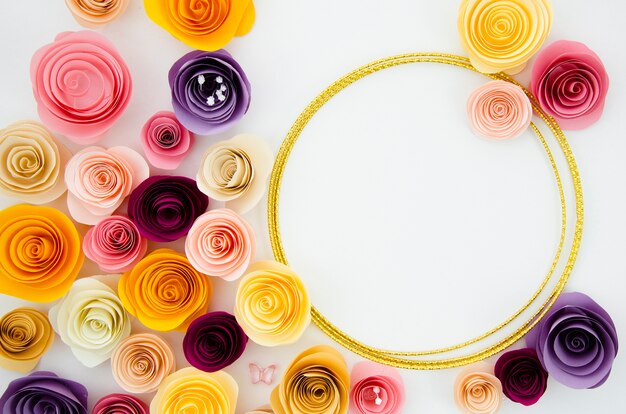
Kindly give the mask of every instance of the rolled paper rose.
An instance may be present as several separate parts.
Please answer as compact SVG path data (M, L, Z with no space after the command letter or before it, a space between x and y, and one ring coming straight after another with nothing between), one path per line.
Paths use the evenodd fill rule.
M148 328L160 331L185 330L193 320L207 311L212 291L212 284L209 277L196 271L184 255L169 249L158 249L145 257L131 270L123 274L119 281L118 288L120 297L126 309Z
M502 384L503 392L510 400L528 406L535 404L545 392L547 385L548 373L543 369L535 351L529 348L525 348L507 352L501 355L497 361L494 368L495 374Z
M249 411L245 414L275 414L274 412L269 405L261 407L260 407L252 411Z
M578 389L595 388L603 384L608 378L618 350L618 338L615 325L607 312L587 295L576 292L568 292L560 295L548 312L526 336L527 346L535 349L543 367L557 381L569 387Z
M49 302L59 299L70 289L84 261L79 233L70 219L55 208L22 204L0 210L0 293L35 302Z
M527 62L539 49L549 34L552 23L552 8L549 0L462 0L459 9L457 24L461 42L468 55L473 66L480 71L486 73L494 73L502 71L512 74L520 72L525 66Z
M522 89L518 86L512 83L500 80L494 80L480 86L469 97L467 103L467 112L470 125L475 133L482 137L501 140L516 138L529 128L533 112L531 102Z
M207 210L209 203L209 199L198 188L195 181L189 178L180 176L152 176L143 181L133 192L129 198L128 211L129 216L137 226L141 235L156 242L167 242L174 241L186 235L197 218Z
M235 380L228 374L222 371L207 373L192 367L188 367L177 371L166 378L155 395L150 405L150 412L162 414L180 414L180 407L185 407L186 411L196 414L211 414L215 413L226 414L234 414L238 395L238 386Z
M130 319L121 302L113 290L103 283L92 277L77 280L72 287L67 295L49 311L50 322L61 339L69 347L76 358L84 365L88 367L95 367L110 358L115 348L122 340L130 335L131 329Z
M51 129L64 135L79 144L92 144L99 140L112 126L125 110L131 97L132 83L130 73L124 61L110 41L100 34L90 31L59 33L54 42L39 49L32 58L30 71L33 90L41 121Z
M51 202L61 196L66 190L64 179L65 166L72 154L61 144L57 142L49 130L42 125L34 121L21 121L12 124L0 130L0 194L34 204L43 204Z
M270 398L272 408L276 414L305 413L310 414L340 414L348 412L350 379L346 362L339 352L329 346L321 345L310 348L298 355L286 369L282 381L272 392Z
M161 111L152 116L144 125L141 131L141 139L146 157L151 164L158 168L169 170L174 170L181 164L191 149L194 139L193 135L177 120L173 112Z
M242 68L229 53L224 50L212 52L192 51L175 62L169 72L169 82L172 93L172 103L177 119L188 129L194 133L201 135L214 135L225 131L234 125L247 112L250 103L251 87L247 77Z
M144 0L144 7L149 18L176 38L192 48L203 50L216 50L222 48L235 36L243 36L251 30L255 19L255 9L252 0L211 0L195 3L191 1L159 0Z
M200 190L214 200L224 201L226 207L242 214L252 209L261 199L265 191L267 179L270 174L273 164L273 155L266 142L255 136L248 134L240 134L229 140L219 142L209 147L204 154L196 179Z
M87 406L88 392L84 386L76 382L62 378L51 372L39 371L22 378L17 379L9 383L4 393L0 398L0 412L15 414L39 414L56 413L87 414Z
M363 414L401 414L405 400L404 384L402 378L396 369L368 361L356 364L353 369L351 375L350 410L351 412Z
M598 120L603 112L605 100L609 85L609 79L604 66L598 55L583 44L575 41L560 40L551 44L539 53L533 65L530 84L532 92L544 110L553 117L563 129L577 130L585 128Z
M256 242L254 230L244 219L229 209L217 209L208 212L198 217L189 231L185 244L185 252L190 262L198 271L211 276L219 277L228 281L236 280L243 275L254 257L256 250Z
M269 261L262 261L251 265L247 273L240 282L236 295L235 316L238 322L250 339L261 345L268 346L274 346L292 343L298 340L310 323L310 315L311 303L304 284L294 271L281 263Z
M33 370L52 344L54 339L54 332L46 315L39 311L31 308L18 308L9 312L0 318L0 368L26 373Z
M84 27L93 28L97 28L113 21L125 12L130 0L65 0L67 6L78 23Z
M149 409L148 405L136 397L130 395L120 394L110 394L97 401L92 411L92 414L149 414Z
M102 271L112 273L129 271L145 255L147 248L147 240L141 236L135 224L129 218L122 216L111 216L103 219L93 227L89 229L84 238L83 243L83 249L86 256L91 260L98 264Z
M454 388L454 394L456 403L463 412L471 414L491 414L495 413L499 410L502 399L502 386L498 378L490 373L481 371L472 371L466 370L457 377Z
M175 370L175 358L174 351L162 338L150 333L132 335L122 341L114 351L111 360L113 376L118 385L128 392L135 393L149 393L155 391L164 379Z

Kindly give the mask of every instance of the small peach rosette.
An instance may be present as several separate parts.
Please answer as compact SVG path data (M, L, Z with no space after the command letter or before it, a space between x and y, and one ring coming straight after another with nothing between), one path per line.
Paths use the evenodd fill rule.
M267 405L268 406L263 406L251 411L246 412L246 414L275 414L273 410L272 411L271 406Z
M9 312L0 318L0 368L25 373L32 371L53 343L54 339L54 332L46 315L36 309L28 308L18 308Z
M85 27L94 29L111 22L116 19L125 12L131 0L64 0L67 6L78 23Z
M485 369L479 370L464 370L457 378L454 387L454 395L456 403L463 413L472 414L494 414L499 410L502 400L503 392L501 383L497 377Z

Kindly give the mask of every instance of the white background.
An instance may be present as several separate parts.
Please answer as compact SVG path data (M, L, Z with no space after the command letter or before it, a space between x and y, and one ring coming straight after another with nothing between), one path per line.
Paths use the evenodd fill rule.
M287 256L308 285L314 303L338 326L373 345L416 350L447 345L470 338L501 322L527 300L545 274L558 240L559 204L550 167L538 141L529 133L512 142L494 143L472 136L465 119L465 97L485 79L457 68L421 64L380 72L345 91L324 107L304 131L287 168L281 202L281 222ZM383 56L414 51L437 51L462 54L456 28L457 1L377 0L308 1L258 0L256 25L249 35L234 40L226 47L242 65L254 86L249 114L233 130L216 137L198 137L192 154L178 174L194 176L205 147L240 132L252 132L267 139L275 153L296 116L323 88L351 69ZM583 179L585 202L585 228L581 252L567 288L588 293L610 312L620 333L626 331L624 254L626 250L625 187L626 70L624 9L623 1L554 0L554 25L549 40L566 39L583 41L601 56L612 79L603 119L586 130L567 133ZM133 74L134 96L126 112L101 145L128 145L140 150L138 133L144 121L154 112L171 108L167 80L168 67L189 49L147 19L140 0L133 0L125 16L100 30L116 44ZM80 29L61 0L0 1L0 126L25 118L38 119L29 81L29 57L61 31ZM609 381L600 389L576 392L550 380L546 395L534 407L526 408L506 400L502 413L614 413L626 410L626 363L620 353ZM249 384L247 363L278 364L279 374L296 354L315 343L332 343L313 326L295 346L267 349L251 344L239 361L227 369L240 383L238 414L269 401L270 386ZM407 391L406 413L455 413L451 387L459 369L430 372L402 371ZM109 362L91 370L83 368L58 339L39 366L87 384L91 404L107 393L122 391L112 380ZM263 202L246 217L258 231L259 259L271 259ZM236 284L217 283L211 308L231 311ZM2 313L23 303L3 296L0 307ZM1 371L1 389L18 374ZM180 352L181 334L165 334ZM360 359L342 349L350 366ZM97 274L97 268L87 265L82 275ZM528 69L516 78L527 84ZM179 366L186 364L179 351ZM3 199L2 207L14 203Z

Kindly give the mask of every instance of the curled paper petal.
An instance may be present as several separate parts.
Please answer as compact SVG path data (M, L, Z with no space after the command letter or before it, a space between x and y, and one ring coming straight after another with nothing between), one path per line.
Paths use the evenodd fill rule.
M401 414L405 400L404 382L396 369L367 361L356 364L353 369L351 375L350 410L355 413L366 414Z
M144 125L141 132L141 138L145 155L149 162L155 167L168 170L173 170L177 168L185 158L193 145L194 137L176 118L174 112L162 111L152 116Z
M535 404L545 392L547 385L548 373L543 369L535 351L529 348L525 348L507 352L501 355L497 361L494 368L495 374L502 384L503 392L510 400L528 406Z
M274 412L269 405L261 407L260 407L252 411L249 411L245 414L275 414Z
M457 378L454 387L454 392L455 400L460 409L465 413L474 414L494 414L499 410L502 399L502 386L498 378L490 373L482 371L475 371L465 370Z
M267 179L271 171L273 163L273 155L266 142L255 136L248 134L240 134L229 140L219 142L209 147L204 154L196 179L200 190L212 199L225 202L226 207L243 214L253 208L261 199L265 191Z
M161 338L153 334L146 333L132 335L122 341L114 351L111 359L112 371L115 380L126 392L137 393L147 393L155 391L164 379L175 370L175 358L173 349Z
M467 112L471 127L476 134L482 137L501 140L515 138L522 134L530 125L533 112L531 102L520 87L512 83L500 80L494 80L479 87L469 96L467 103Z
M136 397L130 395L120 394L110 394L100 399L95 405L92 411L92 414L149 414L149 409L148 405Z
M310 348L298 355L286 370L282 381L273 391L270 398L272 408L276 414L305 413L310 414L340 414L347 413L349 401L349 395L350 379L346 362L339 352L329 346L321 345Z
M149 176L149 168L145 160L135 151L127 147L118 146L107 149L99 147L88 147L75 154L66 166L65 179L69 191L67 200L70 213L75 220L83 224L95 225L104 217L110 216L114 212L139 184Z
M525 66L527 62L539 49L549 34L552 23L552 8L549 0L462 0L459 9L457 24L461 42L468 55L473 66L480 71L486 73L494 73L502 71L512 74L520 72Z
M80 247L81 243L80 235L71 220L61 212L53 208L40 206L32 206L23 204L10 207L0 211L0 293L11 295L23 299L36 302L49 302L60 298L70 289L84 261L84 257Z
M169 249L158 249L141 260L131 271L124 273L120 279L118 287L120 297L127 310L147 327L158 331L185 330L193 320L207 311L212 291L212 284L209 277L196 271L184 255Z
M39 311L31 308L18 308L9 312L0 318L0 368L26 373L33 370L52 344L54 339L54 332L46 315Z
M33 56L30 69L32 86L40 117L43 123L51 129L64 135L80 144L91 144L97 142L124 112L131 98L132 82L129 70L124 61L110 41L100 34L90 31L59 33L54 42L39 49Z
M20 121L12 124L0 130L0 194L34 204L44 204L59 198L67 189L63 178L66 164L71 157L71 153L61 144L56 141L50 131L40 124L34 121Z
M121 302L113 290L103 283L91 277L81 279L75 282L67 295L49 311L50 322L61 339L69 347L76 358L84 365L88 367L94 367L109 359L119 342L130 335L131 329L130 320Z
M130 0L65 0L67 6L78 23L84 27L93 28L97 28L113 21L125 12Z
M310 323L310 311L311 305L309 297L304 285L295 272L281 263L269 261L262 261L252 265L241 281L236 294L235 315L238 322L250 339L261 345L268 346L274 346L292 343L298 340Z
M234 379L228 374L222 371L211 373L203 372L192 367L188 367L177 371L166 378L150 404L150 412L162 414L180 414L180 407L185 407L186 410L195 414L211 414L215 413L226 414L234 414L238 395L238 386Z
M212 52L192 51L175 62L169 72L169 82L172 94L172 103L177 119L188 129L194 133L201 135L213 135L226 131L245 115L249 107L250 101L251 87L247 77L242 68L229 53L224 50Z

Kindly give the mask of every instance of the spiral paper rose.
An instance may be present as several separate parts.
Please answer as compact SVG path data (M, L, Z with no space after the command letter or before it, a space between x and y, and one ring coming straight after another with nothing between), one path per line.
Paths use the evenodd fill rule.
M167 377L154 397L150 405L150 412L161 414L179 414L182 406L188 412L196 414L234 414L238 393L238 386L235 380L228 374L222 371L207 373L188 366L176 372Z
M225 201L225 206L242 214L253 208L261 199L265 191L267 179L271 171L273 163L273 155L266 142L255 136L247 134L240 134L229 140L218 142L207 149L204 155L196 178L200 190L214 200Z
M70 289L84 261L79 233L70 219L55 208L22 204L10 207L0 211L0 293L6 294L34 302L49 302L60 298Z
M455 400L457 404L464 412L472 414L491 414L495 413L499 410L502 399L502 386L498 378L491 374L486 372L476 371L465 371L458 376L455 385Z
M19 308L11 311L0 318L0 368L26 373L34 369L37 364L53 343L54 333L46 315L37 310L30 308Z
M146 403L145 403L136 397L130 395L118 394L111 394L100 399L95 405L92 411L92 414L149 414L149 409Z
M129 197L128 214L137 226L141 235L156 242L167 242L174 241L186 235L197 218L207 210L209 203L208 197L199 191L195 181L189 178L180 176L152 176L141 183Z
M228 281L232 281L242 276L248 267L255 254L256 248L256 242L254 230L244 219L229 209L216 209L208 212L197 218L189 232L185 244L185 252L192 265L199 271L208 275L222 278Z
M405 399L404 386L402 379L398 371L393 368L367 361L368 362L361 362L354 366L351 375L350 410L352 412L362 414L400 414L403 408Z
M69 191L67 201L69 210L73 218L80 223L95 225L103 218L112 214L141 182L149 176L149 168L145 160L135 151L127 147L118 146L107 149L99 147L88 147L75 154L66 166L65 179Z
M346 363L339 352L329 346L321 345L310 348L298 355L285 371L282 381L273 391L270 398L272 408L276 414L305 413L310 414L342 414L348 411L350 379Z
M100 26L111 22L123 14L131 0L65 0L67 6L79 24L85 27L92 28L96 28Z
M40 118L45 125L80 144L91 144L99 140L103 135L125 111L131 96L132 83L130 73L125 63L111 42L100 34L90 31L60 33L53 43L45 46L37 51L31 61L31 80Z
M84 386L76 382L62 378L51 372L39 371L33 373L26 377L20 378L11 382L0 399L0 412L8 414L47 414L52 413L75 414L87 414L87 404L88 392Z
M284 345L297 341L310 323L310 312L311 304L306 288L296 273L288 267L278 262L263 261L253 264L240 283L236 294L235 315L238 322L250 339L261 345L268 346Z
M213 52L192 51L175 62L169 72L169 82L172 94L172 104L177 118L189 130L200 135L213 135L223 132L233 126L247 112L250 102L251 86L242 68L229 53L224 50Z
M275 414L273 410L272 410L270 406L262 406L264 407L260 407L252 411L248 411L246 414Z
M169 249L158 249L141 260L131 271L124 273L120 279L118 287L120 297L127 310L147 327L158 331L185 330L193 320L207 311L212 291L212 284L209 277L196 271L184 255Z
M526 336L526 342L528 346L535 349L543 366L554 379L567 386L579 389L600 387L608 378L618 349L618 339L615 326L609 314L599 305L588 296L577 292L563 293L555 302L548 312Z
M499 139L511 139L519 136L529 127L533 112L531 102L520 87L512 83L500 80L494 80L479 87L469 96L467 103L467 112L471 127L476 134L486 138Z
M58 198L67 190L63 177L66 164L71 157L71 153L62 145L56 142L51 133L42 125L33 121L21 121L10 125L0 131L0 194L34 204L45 204Z
M152 116L144 125L141 131L141 139L146 157L151 164L158 168L169 170L173 170L177 168L185 158L193 145L194 137L176 118L174 112L162 111Z
M604 108L604 104L609 85L609 79L602 61L595 53L582 43L572 41L560 40L551 44L539 53L533 65L531 76L531 90L543 109L554 118L562 128L574 130L582 129L594 123L600 118Z
M543 369L535 351L529 348L526 348L507 352L501 355L497 361L494 368L496 377L500 380L505 395L511 400L527 406L535 404L545 392L547 385L548 373Z
M462 45L467 52L473 66L483 73L494 73L502 71L512 74L520 72L525 66L528 60L538 51L550 32L552 21L552 9L549 0L462 0L459 10L457 23Z
M216 50L222 48L235 36L243 36L251 30L255 19L255 9L252 0L203 0L199 1L185 0L144 0L144 4L148 17L172 35L192 48L203 50Z

